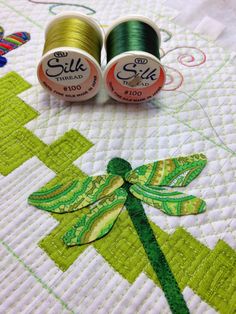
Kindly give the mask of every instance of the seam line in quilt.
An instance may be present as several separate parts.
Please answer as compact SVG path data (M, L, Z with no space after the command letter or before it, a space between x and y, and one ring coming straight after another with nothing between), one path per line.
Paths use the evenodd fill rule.
M190 129L198 133L202 136L207 140L211 142L217 146L223 149L229 153L235 156L236 154L236 153L231 150L223 145L216 142L212 139L204 134L199 130L193 127L187 123L178 118L175 114L170 113L172 117L181 123L185 125ZM228 57L226 61L221 64L216 70L205 79L202 83L193 93L188 95L188 100L187 100L183 103L182 103L181 107L188 104L192 99L193 96L198 93L201 88L207 83L211 80L212 76L222 69L230 60L230 57ZM168 113L169 113L169 111L165 109L163 103L159 101L159 102L162 106L164 111ZM179 113L180 112L180 108L179 110L175 113Z
M178 107L182 107L175 112L178 113L179 113L184 105L186 105L191 101L193 96L198 93L200 89L206 85L206 83L210 82L212 77L218 72L229 62L230 62L231 58L229 55L228 58L222 62L218 68L206 77L200 85L196 89L196 90L189 94L185 92L185 93L188 97L188 99L182 103L177 104ZM165 106L164 103L158 100L157 100L159 104L163 107Z
M197 129L193 127L187 123L181 120L175 116L171 114L172 117L178 121L185 125L190 129L193 131L197 132L198 133L207 140L211 142L218 147L222 148L223 149L234 156L236 156L236 152L234 152L230 149L228 147L224 147L224 146L216 142L212 139L207 136L203 133Z
M191 97L192 97L199 92L200 89L204 86L205 86L205 84L209 82L213 76L214 75L220 71L231 59L229 55L228 58L222 62L222 64L214 71L205 78L196 90L189 94L188 95L188 99L184 102L182 103L181 107L187 104L192 100ZM180 109L176 112L178 112L182 109L180 108L178 108Z
M71 309L70 308L67 303L62 300L54 291L54 290L47 285L40 277L36 275L34 271L21 259L7 243L0 238L0 242L11 255L35 278L35 280L41 284L43 288L47 290L49 294L53 295L56 300L60 302L63 307L63 308L67 309L71 313L75 314L75 312Z

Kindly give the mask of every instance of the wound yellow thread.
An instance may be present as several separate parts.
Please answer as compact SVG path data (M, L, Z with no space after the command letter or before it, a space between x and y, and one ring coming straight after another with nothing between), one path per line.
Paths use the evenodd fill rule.
M100 59L101 53L102 43L95 29L91 25L84 21L77 18L73 18L69 17L58 21L51 27L47 33L43 53L44 54L50 50L57 48L64 47L71 47L78 48L85 51L94 57L100 65Z

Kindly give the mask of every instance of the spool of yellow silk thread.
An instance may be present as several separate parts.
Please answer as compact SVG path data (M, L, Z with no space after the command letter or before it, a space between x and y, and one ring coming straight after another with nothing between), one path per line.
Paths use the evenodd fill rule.
M38 65L37 73L39 81L42 86L46 91L55 96L66 101L74 102L87 100L96 95L100 88L102 77L100 62L100 58L103 41L103 35L99 24L92 18L80 13L69 12L57 15L48 25L45 32L45 43L42 57Z

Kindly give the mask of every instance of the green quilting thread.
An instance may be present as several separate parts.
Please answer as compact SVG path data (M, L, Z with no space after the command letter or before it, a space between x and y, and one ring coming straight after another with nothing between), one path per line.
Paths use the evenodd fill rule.
M53 95L61 99L72 102L79 101L83 101L91 98L96 95L99 90L102 77L100 63L100 58L103 41L103 37L101 29L98 23L92 18L80 13L69 13L57 15L47 26L45 34L45 43L43 52L43 56L40 61L38 67L38 78L43 88Z
M147 101L154 97L165 83L165 72L160 60L160 51L161 38L159 29L156 24L146 17L138 16L128 16L114 22L107 31L105 44L107 53L107 65L105 71L105 85L109 95L116 100L124 102L142 102Z

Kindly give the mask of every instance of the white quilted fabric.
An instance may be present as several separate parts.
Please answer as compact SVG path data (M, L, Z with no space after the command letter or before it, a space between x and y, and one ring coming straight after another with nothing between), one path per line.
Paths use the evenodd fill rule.
M184 80L182 86L174 91L162 91L155 100L148 104L130 105L118 103L110 100L103 89L95 100L77 105L64 103L46 94L40 87L36 77L36 67L42 51L45 24L51 17L48 4L38 4L25 0L0 0L0 19L6 33L25 30L31 33L31 41L19 49L7 54L8 65L0 69L0 77L11 71L15 71L34 86L19 96L40 114L25 126L46 143L51 144L66 132L73 128L90 140L95 145L73 163L86 173L91 175L103 173L109 160L116 155L129 160L133 167L159 159L198 152L204 152L209 160L208 165L202 173L187 189L207 201L207 212L198 216L170 217L146 205L145 208L151 220L168 233L172 233L178 226L182 226L198 240L212 249L218 240L222 239L232 247L236 249L236 217L235 213L236 195L235 183L236 163L236 125L235 121L236 95L235 87L236 79L235 56L229 52L173 23L172 18L177 14L173 10L163 6L159 1L147 0L144 6L141 0L104 1L80 1L96 11L95 17L103 25L107 25L115 18L128 13L137 13L149 16L162 28L172 33L172 38L161 45L165 51L181 46L196 47L205 52L206 61L203 65L195 67L186 67L176 61L179 55L192 50L197 61L202 55L192 48L175 49L162 58L164 64L181 72ZM49 214L33 208L27 204L27 196L48 182L56 174L34 156L4 178L0 174L0 313L112 313L116 314L123 313L171 313L163 293L146 275L142 273L132 285L112 268L96 250L91 247L84 251L64 274L37 244L47 234L58 224ZM184 296L192 313L216 313L214 309L204 302L188 286L184 291ZM70 4L78 4L76 0L65 1L68 5L52 7L55 14L72 8ZM86 9L74 6L74 10L87 13ZM164 40L167 33L163 33Z

